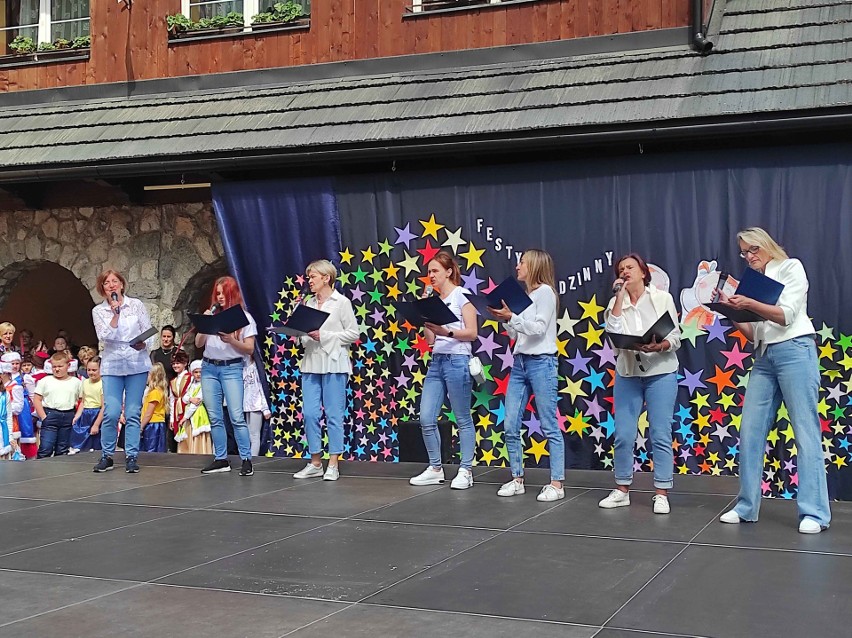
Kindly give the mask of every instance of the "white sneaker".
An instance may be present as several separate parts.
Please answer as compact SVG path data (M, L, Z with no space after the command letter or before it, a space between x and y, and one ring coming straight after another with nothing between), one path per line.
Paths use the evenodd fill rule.
M655 494L653 498L653 512L656 514L670 514L670 504L667 495Z
M323 470L322 466L316 466L309 462L306 467L299 471L294 474L294 478L300 479L314 477L323 476Z
M461 490L471 488L474 482L473 479L472 472L465 468L460 468L456 476L451 483L451 489Z
M734 524L738 524L742 521L739 516L734 509L732 509L722 514L719 519L721 523Z
M417 486L435 485L444 483L445 479L443 468L436 470L430 466L420 474L414 477L409 480L410 485Z
M798 532L804 534L817 534L824 530L819 523L813 519L805 516L802 520L799 525Z
M323 476L323 480L328 481L337 481L339 478L339 470L337 466L329 465L326 470Z
M525 494L525 488L524 483L513 479L500 487L497 493L498 496L507 497Z
M609 509L626 506L630 506L630 500L629 493L617 489L613 489L608 496L601 500L598 504L600 508Z
M537 501L544 502L550 502L563 499L565 495L563 488L556 488L549 484L544 486L537 496Z
M68 455L74 455L80 452L80 450L76 448L69 448Z

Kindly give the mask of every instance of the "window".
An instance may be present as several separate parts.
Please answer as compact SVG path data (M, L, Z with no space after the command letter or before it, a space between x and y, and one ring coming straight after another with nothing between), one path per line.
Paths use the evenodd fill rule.
M30 38L36 45L40 43L51 43L61 38L71 41L77 37L90 35L89 12L89 0L0 0L0 21L0 53L7 54L15 52L9 48L9 44L18 36Z
M491 4L498 4L504 0L414 0L411 9L414 12L432 11L468 7L479 6Z
M243 23L244 27L250 27L252 18L256 15L271 9L273 5L286 0L181 0L181 13L194 22L198 22L204 18L212 18L218 16L224 16L230 13L243 14ZM296 4L301 5L305 16L310 15L310 0L295 0Z

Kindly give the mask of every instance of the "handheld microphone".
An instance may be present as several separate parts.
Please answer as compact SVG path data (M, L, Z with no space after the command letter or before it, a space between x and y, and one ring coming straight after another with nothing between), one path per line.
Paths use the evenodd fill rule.
M424 290L424 298L433 296L434 289L432 285L427 285Z
M210 311L212 315L214 315L221 310L221 308L220 304L216 303L215 303L211 306Z
M623 285L623 283L614 283L612 290L613 293L616 294L622 289Z
M111 297L112 301L118 302L118 296L116 292L111 292ZM114 311L116 315L120 315L120 307L118 306L114 308Z
M711 297L711 302L715 303L718 301L729 276L729 274L725 271L721 271L719 275L719 279Z
M291 314L298 306L302 304L310 289L310 285L306 283L300 290L298 295L294 301L290 309Z

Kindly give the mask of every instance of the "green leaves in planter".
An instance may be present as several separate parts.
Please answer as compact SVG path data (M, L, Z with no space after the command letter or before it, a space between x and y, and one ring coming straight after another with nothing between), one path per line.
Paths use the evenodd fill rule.
M8 45L9 49L13 51L17 54L27 54L35 52L37 47L35 41L29 37L19 35L12 40Z
M43 42L38 45L38 51L53 51L57 50L57 46L50 42Z
M201 18L197 24L199 28L204 29L236 27L244 27L244 18L243 14L235 12L229 12L228 14L215 16L208 18Z
M73 38L75 39L70 43L70 48L77 49L90 48L91 44L91 38L90 34L85 36L81 36Z
M184 31L192 30L198 27L189 18L179 12L178 14L168 15L166 18L168 29L174 33Z
M293 21L301 17L304 13L302 6L292 0L285 2L278 2L264 12L256 15L252 18L252 24L275 23L280 22L284 23Z

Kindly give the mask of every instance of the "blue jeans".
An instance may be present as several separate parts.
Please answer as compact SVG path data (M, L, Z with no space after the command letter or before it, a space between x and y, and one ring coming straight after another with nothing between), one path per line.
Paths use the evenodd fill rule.
M531 391L535 396L535 407L542 431L549 441L550 471L552 481L564 481L565 460L564 439L557 420L557 400L558 368L556 355L534 355L516 354L507 390L504 429L510 464L513 477L523 477L523 449L521 437L521 424Z
M767 346L764 354L760 356L756 353L745 396L740 429L740 488L735 510L742 520L757 522L760 504L766 440L782 400L786 406L793 429L797 451L798 488L797 501L800 520L806 516L814 519L822 526L828 526L831 518L828 496L821 430L818 414L819 373L816 346L813 337L803 336Z
M322 435L320 423L321 414L324 407L330 455L341 455L344 451L344 433L343 424L347 401L346 394L346 385L348 378L347 373L302 373L303 413L306 434L310 454L322 454Z
M112 457L115 452L118 430L118 421L124 404L125 423L124 427L125 435L125 452L128 457L134 457L138 455L139 450L141 410L148 374L144 372L138 374L125 376L103 375L104 413L101 431L102 454L106 457Z
M638 421L643 405L647 404L648 417L653 461L654 484L657 489L671 489L673 485L673 469L672 426L674 409L677 396L677 374L673 372L645 377L626 377L616 374L614 389L615 427L614 466L616 484L626 486L633 484L634 450L638 428Z
M216 461L227 459L227 434L224 421L223 402L227 403L229 417L234 429L234 435L240 456L243 460L251 459L250 438L243 410L244 398L243 361L226 365L215 365L203 360L201 379L203 402L210 421L212 442Z
M442 468L440 433L436 424L445 396L448 396L452 411L455 416L459 434L461 450L461 467L471 469L473 465L475 445L475 434L471 411L471 398L472 380L468 365L469 355L459 354L434 354L422 387L420 410L421 431L431 467Z
M39 446L37 454L38 459L68 454L74 415L74 410L64 411L54 410L50 408L45 408L46 419L42 423L40 433Z

